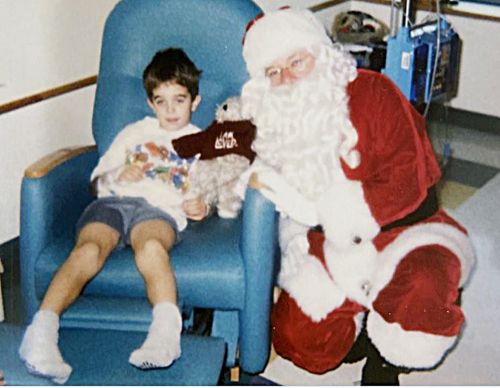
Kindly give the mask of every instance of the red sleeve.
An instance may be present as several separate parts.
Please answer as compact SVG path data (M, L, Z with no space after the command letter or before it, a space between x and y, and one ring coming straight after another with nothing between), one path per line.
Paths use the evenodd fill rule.
M344 171L349 179L362 181L365 198L377 223L382 226L399 219L414 211L426 197L428 188L435 184L440 178L440 170L427 134L423 116L419 114L390 79L382 74L366 70L359 70L357 78L348 86L350 118L359 135L358 143L356 147L361 156L360 166L351 170L343 163Z

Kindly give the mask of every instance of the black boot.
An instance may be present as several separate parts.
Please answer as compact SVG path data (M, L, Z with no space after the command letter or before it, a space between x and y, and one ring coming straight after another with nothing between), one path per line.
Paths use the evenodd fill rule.
M349 352L344 359L342 363L355 363L361 360L367 356L367 351L368 347L371 343L366 333L366 331L364 327L357 337L352 347Z
M195 308L189 311L192 316L192 321L190 325L184 330L184 334L188 334L202 336L210 336L213 320L213 310L204 308ZM188 318L188 316L185 317L183 316L184 319Z

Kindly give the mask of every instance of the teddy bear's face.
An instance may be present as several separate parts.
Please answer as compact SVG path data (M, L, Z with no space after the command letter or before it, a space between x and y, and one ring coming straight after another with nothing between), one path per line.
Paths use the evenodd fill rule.
M225 121L237 121L242 120L241 111L241 105L239 97L230 97L220 105L217 108L215 115L217 122L221 123Z

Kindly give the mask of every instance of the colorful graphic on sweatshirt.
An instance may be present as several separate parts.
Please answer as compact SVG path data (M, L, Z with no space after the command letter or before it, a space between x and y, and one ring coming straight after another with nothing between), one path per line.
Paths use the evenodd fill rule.
M186 159L182 158L174 151L170 151L164 146L160 146L151 142L136 145L133 151L129 150L126 157L126 165L135 165L140 167L144 173L146 178L153 179L159 179L168 184L172 184L176 188L184 193L190 189L189 170L199 158L198 155Z

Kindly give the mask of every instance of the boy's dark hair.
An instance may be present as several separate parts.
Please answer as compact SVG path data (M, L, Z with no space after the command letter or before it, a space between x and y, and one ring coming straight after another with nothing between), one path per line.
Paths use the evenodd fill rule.
M199 89L199 81L201 72L188 57L182 49L176 48L168 48L163 50L158 51L143 72L143 83L149 100L153 99L153 90L163 83L168 82L174 82L187 88L193 100L198 95Z

